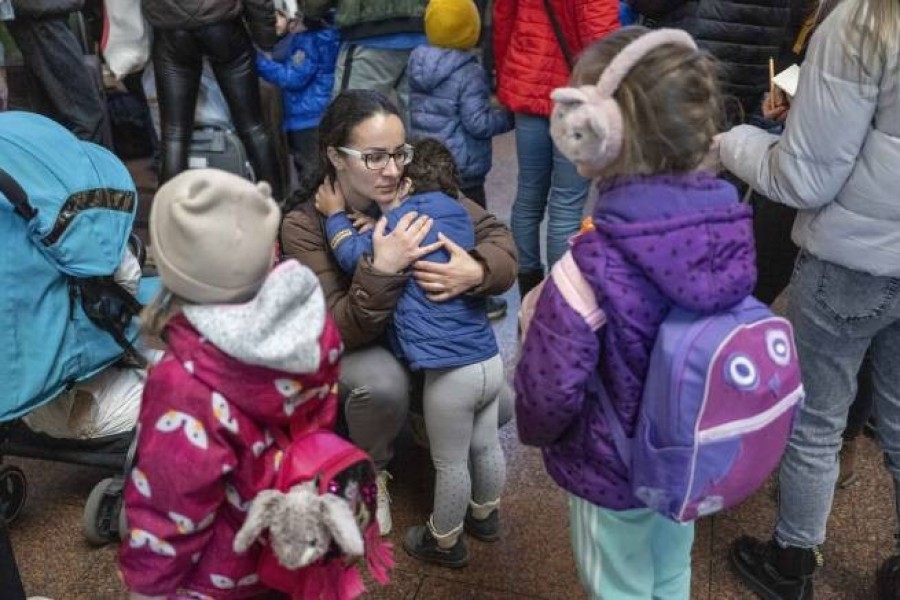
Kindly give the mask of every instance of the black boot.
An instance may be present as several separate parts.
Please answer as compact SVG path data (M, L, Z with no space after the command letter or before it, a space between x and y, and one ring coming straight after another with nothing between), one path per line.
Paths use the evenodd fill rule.
M499 509L494 509L486 519L476 519L473 515L470 507L466 514L464 524L465 532L472 537L480 541L492 543L500 540Z
M469 557L469 552L461 534L457 539L454 545L450 548L441 548L428 525L411 527L407 531L403 540L403 547L409 555L419 560L451 568L461 568L467 565Z
M735 541L730 550L730 561L738 577L764 600L813 600L813 574L816 568L822 565L822 557L819 549L808 549L793 547L782 548L773 540L765 542L748 536L744 536Z
M504 318L506 316L508 307L505 299L499 296L492 296L487 298L486 303L487 311L487 315L490 320L496 320Z
M524 298L527 294L543 280L544 276L543 271L525 271L523 272L519 272L518 277L518 283L520 294L520 298Z
M900 555L895 555L885 561L879 569L876 576L878 595L878 600L900 600Z

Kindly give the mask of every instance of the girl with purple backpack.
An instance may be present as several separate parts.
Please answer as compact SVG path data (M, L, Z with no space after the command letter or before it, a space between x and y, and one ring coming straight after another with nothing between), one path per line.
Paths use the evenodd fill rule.
M555 481L569 493L572 542L581 581L593 598L689 598L693 524L668 519L652 508L649 497L636 497L629 467L620 457L613 432L614 425L630 437L635 433L653 348L662 323L674 308L711 316L742 302L754 288L755 270L750 208L740 204L736 188L704 169L705 159L725 114L713 61L683 32L629 27L613 33L584 51L573 71L571 88L555 91L551 133L562 153L575 163L581 175L599 180L599 198L592 216L593 228L572 241L571 256L605 316L591 325L570 303L555 276L545 283L529 327L515 379L519 436L524 443L542 447L546 468ZM614 415L608 419L596 385L599 379Z

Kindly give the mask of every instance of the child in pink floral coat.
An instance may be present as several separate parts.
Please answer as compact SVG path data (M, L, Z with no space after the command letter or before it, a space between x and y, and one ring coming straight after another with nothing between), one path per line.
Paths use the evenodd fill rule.
M332 427L336 413L336 393L341 341L328 312L315 274L292 260L272 269L280 214L266 183L256 185L218 170L192 170L175 177L160 189L154 201L150 221L152 249L165 289L145 314L148 332L160 334L168 351L147 379L140 415L136 458L125 492L125 507L129 528L119 553L120 574L134 597L237 599L257 597L266 593L257 576L259 545L240 555L231 548L253 498L261 491L273 487L281 455L273 433L278 429Z

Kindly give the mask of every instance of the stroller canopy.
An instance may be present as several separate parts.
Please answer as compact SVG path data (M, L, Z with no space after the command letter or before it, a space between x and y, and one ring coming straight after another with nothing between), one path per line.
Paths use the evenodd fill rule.
M113 275L123 258L137 207L137 194L130 174L118 158L100 146L78 140L68 130L48 119L32 113L0 112L0 341L0 422L15 419L57 396L67 385L86 379L118 359L124 353L117 342L88 319L74 295L72 278ZM134 324L129 333L132 340L138 335Z

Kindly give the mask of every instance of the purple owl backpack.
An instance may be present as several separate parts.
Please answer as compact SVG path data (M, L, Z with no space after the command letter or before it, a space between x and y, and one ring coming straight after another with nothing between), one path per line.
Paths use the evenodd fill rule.
M786 319L776 316L763 304L751 296L727 310L705 315L673 307L661 325L653 347L634 436L628 438L597 373L591 382L612 433L618 454L629 470L633 495L648 507L675 521L686 522L735 506L757 490L778 465L789 438L796 410L804 396L792 327ZM551 277L567 302L596 331L605 323L592 290L569 251L553 268Z

